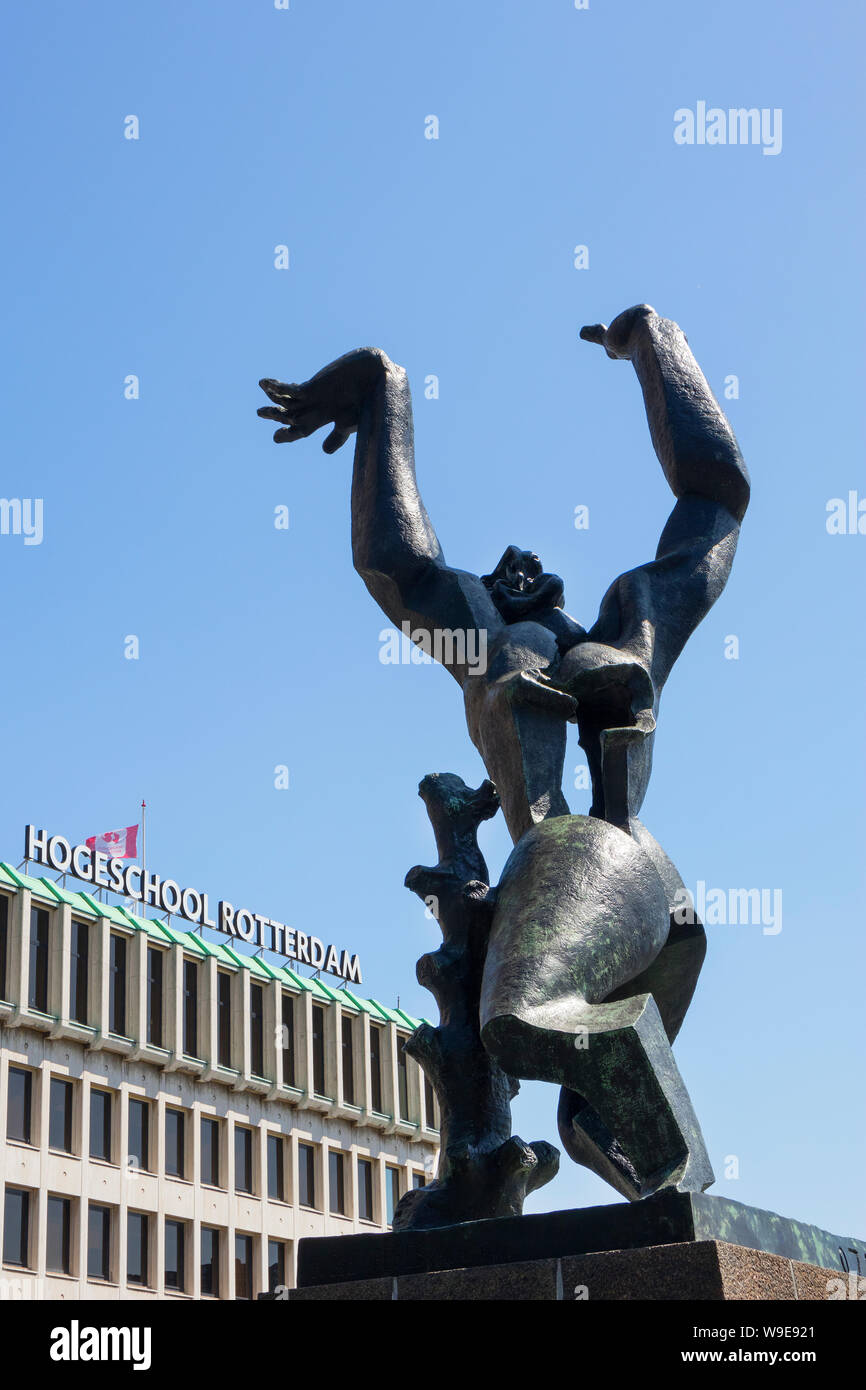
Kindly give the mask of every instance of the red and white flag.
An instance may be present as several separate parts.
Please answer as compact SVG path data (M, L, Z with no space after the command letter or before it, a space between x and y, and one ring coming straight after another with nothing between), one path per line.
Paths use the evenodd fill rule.
M112 858L123 859L135 858L137 854L137 840L138 824L121 829L111 830L87 839L85 843L92 851L106 853Z

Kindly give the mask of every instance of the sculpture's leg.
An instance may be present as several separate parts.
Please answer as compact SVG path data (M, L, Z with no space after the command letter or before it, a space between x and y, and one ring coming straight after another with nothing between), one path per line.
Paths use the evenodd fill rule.
M501 1067L525 1078L559 1082L583 1096L616 1142L622 1174L633 1198L647 1196L664 1186L690 1186L700 1191L712 1181L712 1172L691 1102L678 1070L657 1007L649 994L611 1004L593 1005L576 999L571 1010L558 1009L553 1020L544 1005L527 1010L524 1017L500 1015L485 1022L481 1038Z
M658 1008L668 1041L673 1044L691 1001L706 951L706 934L700 923L679 924L673 921L668 941L651 965L639 976L613 992L606 1003L642 994L651 994ZM574 1161L587 1167L629 1198L636 1196L633 1174L624 1161L620 1145L583 1095L563 1086L560 1096L557 1117L559 1133L565 1150ZM694 1161L677 1185L684 1190L704 1190L712 1179L708 1166L698 1162L695 1150Z
M567 719L573 715L577 706L570 696L537 680L528 671L516 669L501 679L476 678L465 683L464 692L468 729L500 794L503 813L512 839L516 843L527 830L548 817L568 815L569 807L561 789L567 736ZM555 640L550 636L550 661L556 656ZM508 655L502 650L493 661L505 661Z
M484 972L481 1001L482 1040L500 1066L520 1077L558 1082L587 1102L578 1112L584 1135L575 1135L576 1156L634 1199L669 1185L703 1189L713 1178L695 1115L672 1054L662 1018L650 993L636 993L634 981L650 973L670 933L669 893L647 852L629 835L598 819L578 816L548 820L527 833L510 856L498 888Z

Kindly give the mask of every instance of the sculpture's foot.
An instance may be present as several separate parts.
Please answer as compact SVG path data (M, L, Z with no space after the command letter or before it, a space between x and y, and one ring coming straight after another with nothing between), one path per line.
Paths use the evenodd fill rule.
M561 1089L557 1115L557 1124L563 1147L571 1159L592 1171L629 1200L638 1200L665 1186L673 1186L680 1191L702 1192L713 1183L714 1177L703 1142L689 1153L685 1169L679 1164L672 1173L655 1174L643 1181L633 1168L621 1146L583 1096L566 1088Z
M592 1005L578 999L527 1008L522 1016L500 1015L485 1022L481 1039L501 1068L523 1078L558 1082L584 1102L561 1111L561 1135L570 1155L596 1172L632 1201L649 1195L666 1186L703 1191L714 1179L695 1114L675 1061L656 1004L648 994L612 1003Z

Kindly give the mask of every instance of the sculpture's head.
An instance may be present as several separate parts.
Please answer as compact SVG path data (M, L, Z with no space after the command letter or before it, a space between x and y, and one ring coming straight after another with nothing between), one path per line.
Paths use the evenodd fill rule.
M488 590L497 609L506 622L520 621L536 613L564 607L564 584L559 576L543 572L540 558L532 552L509 546L491 574L482 576L482 581Z

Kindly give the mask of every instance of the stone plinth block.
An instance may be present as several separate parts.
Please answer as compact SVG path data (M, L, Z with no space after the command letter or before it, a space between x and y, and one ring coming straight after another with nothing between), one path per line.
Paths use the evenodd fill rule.
M625 1250L599 1252L573 1257L554 1258L310 1286L290 1292L292 1301L564 1301L587 1302L614 1301L725 1301L729 1300L822 1301L838 1296L839 1272L714 1239Z
M644 1251L648 1248L716 1242L776 1256L844 1276L848 1270L866 1270L866 1241L840 1235L721 1197L668 1190L642 1201L539 1214L474 1221L433 1229L306 1239L299 1243L298 1288L366 1280L391 1280L443 1271L471 1271L474 1275L487 1266L523 1266L540 1261L567 1260L602 1252Z

